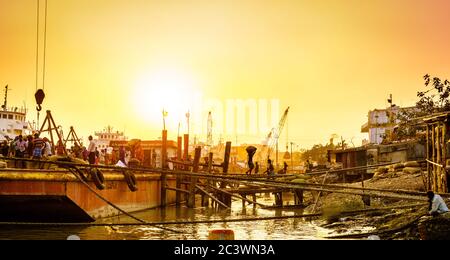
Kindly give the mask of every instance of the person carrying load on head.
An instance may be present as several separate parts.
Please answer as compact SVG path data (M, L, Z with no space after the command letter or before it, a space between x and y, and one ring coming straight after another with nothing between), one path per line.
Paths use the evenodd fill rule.
M248 156L248 164L249 168L246 172L246 174L251 175L252 171L254 168L255 167L252 160L253 157L256 152L257 148L253 146L248 146L246 149Z

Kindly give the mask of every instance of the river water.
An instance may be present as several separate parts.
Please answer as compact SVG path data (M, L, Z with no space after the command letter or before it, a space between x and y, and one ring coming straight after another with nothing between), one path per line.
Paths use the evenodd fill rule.
M81 227L69 226L59 227L37 226L0 226L0 239L24 239L37 240L46 239L65 240L71 235L75 235L84 240L201 240L207 240L209 231L215 229L233 229L236 240L287 240L322 239L331 234L332 230L320 227L321 219L309 220L302 218L232 222L226 222L199 224L176 224L164 225L164 227L178 231L179 233L164 230L151 226L99 226ZM218 211L208 207L197 207L193 209L183 206L179 207L169 206L164 209L154 209L132 214L149 222L177 221L219 220L228 219L287 216L304 214L303 210L288 210L262 209L249 204L246 208L242 207L241 200L232 202L232 208ZM125 216L116 217L99 220L95 223L133 223L137 221ZM257 201L266 205L273 205L272 196L262 195L257 198Z

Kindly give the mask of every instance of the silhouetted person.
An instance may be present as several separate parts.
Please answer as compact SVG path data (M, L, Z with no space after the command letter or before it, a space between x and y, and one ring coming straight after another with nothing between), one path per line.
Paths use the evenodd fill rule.
M123 164L127 164L125 162L125 158L126 154L124 146L121 146L119 150L119 159Z
M246 174L251 175L252 171L254 168L255 167L252 160L253 157L256 152L257 148L253 146L248 146L246 149L246 150L248 154L248 164L249 168L246 172Z
M433 216L436 216L443 213L449 212L449 210L445 202L441 196L437 194L436 194L432 191L428 191L427 194L429 204L428 211L429 209L429 214Z
M4 140L1 147L1 152L4 157L7 157L8 156L9 148L8 141L6 140Z
M310 162L309 161L308 159L306 162L305 168L306 167L305 171L308 172L310 172L312 167L310 166L312 166Z
M91 135L88 137L89 143L89 145L87 151L89 152L88 156L89 164L95 164L96 160L96 145L94 141L93 142L93 137Z
M257 162L255 162L255 174L258 174L259 172L259 163Z
M274 165L273 167L272 160L270 159L268 159L268 164L267 168L265 172L266 173L270 176L273 176L275 174L274 169Z

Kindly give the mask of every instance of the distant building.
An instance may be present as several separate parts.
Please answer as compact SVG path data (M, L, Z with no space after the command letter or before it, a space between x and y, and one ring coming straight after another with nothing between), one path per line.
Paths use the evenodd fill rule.
M110 142L113 141L118 141L118 140L122 141L126 141L127 139L123 132L115 131L113 131L113 127L109 126L107 126L107 127L102 130L104 131L96 131L94 134L96 138L94 138L94 140L96 144L99 149L107 149L111 147Z
M384 138L390 136L395 127L400 121L396 119L398 114L402 111L415 109L415 107L406 107L404 108L394 105L385 109L376 109L368 111L368 122L361 126L361 133L368 133L369 140L368 143L371 144L381 144Z
M142 162L143 166L161 168L161 158L162 144L162 140L141 140L140 144L143 151L144 161ZM167 158L175 158L177 153L177 143L172 140L167 140ZM127 149L128 141L126 140L114 140L110 141L110 145L113 149L114 152L118 153L120 147L123 146Z

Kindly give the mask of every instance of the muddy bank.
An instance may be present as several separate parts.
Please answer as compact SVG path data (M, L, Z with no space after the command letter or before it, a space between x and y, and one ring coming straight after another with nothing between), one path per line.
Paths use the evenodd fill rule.
M427 202L422 203L415 201L387 198L370 198L358 195L331 193L322 193L321 197L318 201L315 211L323 213L323 217L317 221L320 226L334 230L330 237L349 239L397 239L416 240L421 239L418 228L419 219L427 213ZM421 191L425 191L425 187L423 182L422 173L411 167L402 167L402 168L382 170L382 173L376 172L373 178L364 181L364 188L374 188L398 190ZM368 212L356 214L349 214L344 212L359 210L368 210ZM391 207L402 207L403 205L407 208L398 208L386 210L379 210L369 211L373 209ZM362 187L361 181L346 185L357 187ZM313 212L314 204L310 204L305 210L309 212Z

